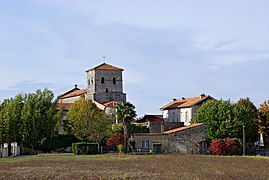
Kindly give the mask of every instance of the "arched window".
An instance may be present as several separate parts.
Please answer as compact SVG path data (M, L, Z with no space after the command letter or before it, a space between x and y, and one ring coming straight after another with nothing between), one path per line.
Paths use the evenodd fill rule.
M117 78L113 77L113 84L116 84L116 79Z
M102 77L101 80L101 84L104 84L104 77Z
M108 88L106 88L106 93L108 93Z

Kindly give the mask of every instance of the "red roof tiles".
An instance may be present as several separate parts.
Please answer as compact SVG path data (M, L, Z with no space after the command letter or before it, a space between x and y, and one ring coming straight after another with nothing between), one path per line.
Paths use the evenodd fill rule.
M182 131L192 128L204 125L203 123L195 123L197 124L192 124L188 126L185 126L178 128L170 130L164 132L163 134L170 134Z
M200 96L189 98L178 99L173 101L174 102L171 102L164 106L159 109L163 110L168 109L181 108L190 107L209 98L212 99L212 97L207 95L208 96L204 95L206 96Z
M78 96L82 95L86 93L86 89L76 89L72 91L64 94L59 97L62 99L71 97Z
M112 101L102 104L107 107L117 107L118 106L118 102L114 101Z
M116 67L105 63L104 63L102 64L101 64L93 68L86 70L86 72L96 70L110 70L119 71L123 71L123 69L121 68Z

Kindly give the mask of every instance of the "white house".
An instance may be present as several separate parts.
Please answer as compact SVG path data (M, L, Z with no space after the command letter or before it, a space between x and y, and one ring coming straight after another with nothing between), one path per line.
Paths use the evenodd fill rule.
M162 109L163 118L164 122L184 122L185 125L190 125L190 122L191 120L194 116L196 111L201 107L202 103L203 103L209 100L213 99L211 96L203 94L199 95L201 96L198 96L190 98L186 98L182 97L181 99L173 99L173 101L167 104L160 108L161 111Z

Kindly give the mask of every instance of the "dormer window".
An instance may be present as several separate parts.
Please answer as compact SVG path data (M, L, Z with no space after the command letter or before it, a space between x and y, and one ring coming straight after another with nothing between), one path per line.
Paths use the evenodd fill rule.
M101 80L101 84L104 84L104 77L102 77Z
M116 84L116 78L114 76L113 80L113 84Z

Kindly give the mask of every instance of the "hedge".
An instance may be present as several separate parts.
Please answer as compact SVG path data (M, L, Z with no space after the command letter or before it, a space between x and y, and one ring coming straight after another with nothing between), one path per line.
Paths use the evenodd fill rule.
M77 143L73 143L72 146L72 150L74 154L79 155L97 154L98 154L99 150L98 147L98 143L92 142L79 142Z

